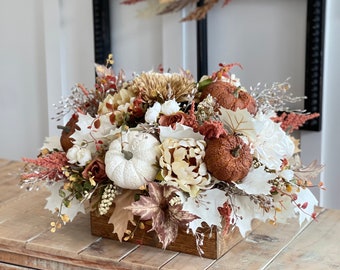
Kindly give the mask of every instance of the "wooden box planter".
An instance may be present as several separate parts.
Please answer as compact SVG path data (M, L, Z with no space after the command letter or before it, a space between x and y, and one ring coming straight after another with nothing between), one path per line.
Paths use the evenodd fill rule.
M212 230L208 227L200 231L204 233L204 244L201 248L205 254L201 254L202 257L213 259L218 259L242 239L242 237L237 228L227 235L223 235L215 229ZM91 231L93 235L111 239L118 240L117 235L112 233L113 231L113 225L108 223L111 214L110 212L105 215L99 216L92 212L91 213ZM134 237L126 241L128 242L160 248L163 246L159 243L156 233L154 231L148 232L151 227L151 221L144 221L145 227L144 229L135 228L133 225L127 229L134 230ZM187 234L185 230L179 229L177 239L166 248L170 250L195 255L199 256L196 245L196 238L191 234Z

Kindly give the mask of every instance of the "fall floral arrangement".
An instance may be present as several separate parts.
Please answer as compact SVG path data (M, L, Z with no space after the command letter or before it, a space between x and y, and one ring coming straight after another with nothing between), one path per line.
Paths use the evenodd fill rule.
M29 189L37 188L42 184L51 191L46 207L57 214L57 220L51 223L53 231L70 221L80 212L93 211L102 216L113 209L109 222L115 226L113 231L121 241L134 236L130 231L127 236L126 231L129 222L137 226L148 220L152 221L152 227L164 249L176 239L180 227L199 239L198 229L204 224L225 233L237 227L244 237L251 229L251 222L254 218L264 221L285 223L291 218L299 217L300 223L315 217L314 207L318 203L310 190L312 183L323 167L314 162L307 166L302 165L299 153L299 142L291 134L306 121L320 115L288 110L287 104L300 100L304 97L293 97L287 80L282 83L273 83L270 87L259 85L247 91L234 74L230 74L231 69L239 64L221 64L217 71L196 81L188 71L181 70L177 73L167 73L160 70L140 73L127 81L122 70L117 75L112 68L113 61L110 55L106 65L96 65L96 85L91 91L78 83L70 96L61 100L57 106L59 120L70 114L68 122L62 129L61 136L48 138L36 159L24 158L25 166L21 176L21 184ZM198 247L205 242L197 241Z
M175 12L178 12L188 7L191 8L190 12L186 16L181 19L181 22L196 20L200 20L205 18L209 10L211 10L220 0L207 0L203 1L197 0L152 0L123 0L120 4L129 5L133 5L138 3L145 2L146 6L138 12L141 16L156 15L162 15ZM222 7L228 4L232 0L223 0Z

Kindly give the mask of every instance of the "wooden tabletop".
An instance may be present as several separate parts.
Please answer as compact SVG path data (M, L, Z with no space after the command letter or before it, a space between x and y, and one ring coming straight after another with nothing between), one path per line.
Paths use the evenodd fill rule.
M316 222L312 221L300 228L294 220L291 224L279 225L262 224L254 229L250 235L237 243L223 256L217 260L206 259L196 256L128 243L123 243L90 235L90 215L80 215L73 221L54 233L50 233L50 222L54 220L53 215L44 208L48 193L44 191L26 191L19 188L17 177L18 168L23 164L19 162L0 159L0 269L147 269L160 269L164 270L175 269L187 270L196 269L307 269L340 269L340 210L321 209Z

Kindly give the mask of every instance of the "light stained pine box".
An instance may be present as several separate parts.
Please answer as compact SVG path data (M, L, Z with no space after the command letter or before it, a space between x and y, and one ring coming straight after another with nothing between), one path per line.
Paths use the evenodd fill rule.
M205 252L201 256L210 259L218 259L230 249L238 242L242 240L242 237L237 229L234 230L226 235L222 235L222 233L217 231L215 227L212 231L209 227L201 230L204 234L204 245L200 248ZM111 214L111 210L105 215L99 216L92 212L91 213L91 231L93 235L111 239L119 241L116 234L113 234L113 225L108 223ZM145 228L143 229L136 228L132 225L127 228L130 230L134 230L134 237L126 241L137 244L150 246L158 248L162 248L161 242L160 244L157 236L154 231L148 232L151 227L151 221L144 221ZM167 250L175 251L195 255L200 256L196 245L196 238L191 234L187 234L185 230L179 228L178 235L175 241L168 246Z

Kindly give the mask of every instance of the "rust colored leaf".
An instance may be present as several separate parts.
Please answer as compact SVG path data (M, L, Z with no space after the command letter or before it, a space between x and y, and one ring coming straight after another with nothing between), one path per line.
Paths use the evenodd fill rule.
M113 212L110 218L108 223L114 224L113 225L115 230L112 232L117 234L119 240L122 241L125 232L127 228L128 224L129 221L133 221L133 215L131 211L124 208L131 205L134 202L136 190L124 190L115 200L115 207Z
M105 106L108 110L113 111L113 105L112 104L107 102L106 104L105 102Z
M99 128L101 124L101 122L99 118L97 118L94 122L94 126L96 129L100 129Z

